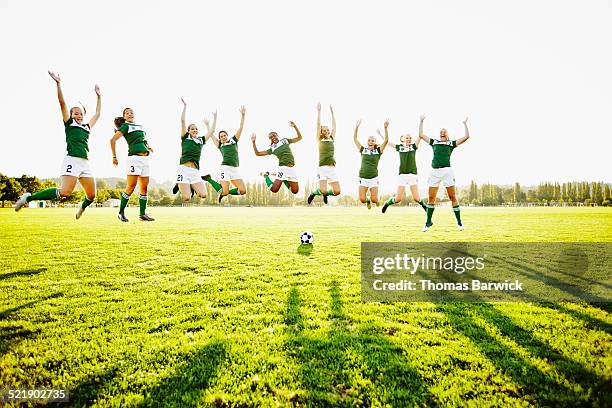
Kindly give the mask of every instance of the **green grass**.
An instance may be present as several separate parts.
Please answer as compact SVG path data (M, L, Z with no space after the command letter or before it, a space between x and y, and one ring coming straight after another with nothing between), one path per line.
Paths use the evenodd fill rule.
M155 223L137 222L137 209L129 209L130 224L121 224L111 209L91 209L77 222L72 209L0 210L0 387L52 387L69 389L72 405L126 406L269 405L459 406L612 406L612 318L606 305L534 303L431 303L365 304L360 301L360 242L365 241L612 241L612 210L603 208L463 209L466 231L456 232L450 208L436 209L434 230L421 234L422 210L392 207L386 215L363 208L152 208ZM315 232L314 251L299 250L299 234L303 229Z

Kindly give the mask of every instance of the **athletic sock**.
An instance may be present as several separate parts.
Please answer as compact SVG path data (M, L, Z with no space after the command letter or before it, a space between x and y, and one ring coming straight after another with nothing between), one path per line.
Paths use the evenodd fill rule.
M235 188L233 188L229 190L228 194L231 195L241 195L237 187Z
M207 180L206 180L218 193L222 191L222 185L213 179L211 178L207 178Z
M122 192L121 195L119 213L122 214L123 214L126 207L130 198L130 194L124 193L126 192Z
M366 204L371 202L371 201L369 196L366 196Z
M333 189L329 189L326 194L329 196L333 196L335 195L333 191Z
M418 203L426 212L427 210L427 208L426 203L424 199L421 199Z
M147 205L148 197L147 195L140 195L139 200L140 210L140 214L141 216L146 214L146 209Z
M86 197L85 197L81 204L81 208L84 209L85 209L91 204L95 201L94 200L90 200Z
M266 175L265 177L264 175L265 182L268 188L270 188L271 187L273 183L269 176L270 175Z
M312 192L312 195L316 196L321 195L322 195L322 193L320 189L320 188Z
M457 220L458 225L462 225L460 214L460 208L458 204L457 206L453 206L453 210L456 218Z
M29 196L26 200L28 202L36 200L55 200L60 199L60 189L58 188L49 188L35 193Z
M395 196L393 196L389 198L385 203L385 204L391 206L389 205L394 205L395 203Z
M432 224L432 216L435 208L434 204L427 204L427 209L426 214L427 212L427 217L426 224L428 225Z
M289 182L286 180L284 180L283 183L289 190L291 190L291 186Z

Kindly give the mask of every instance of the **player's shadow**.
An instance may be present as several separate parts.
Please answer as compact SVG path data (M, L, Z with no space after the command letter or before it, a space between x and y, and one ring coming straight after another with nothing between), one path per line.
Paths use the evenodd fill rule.
M299 394L291 401L295 404L313 406L355 406L387 405L394 406L432 406L437 404L417 371L410 364L402 353L402 349L387 338L379 327L373 326L357 329L350 327L350 320L344 313L343 303L337 283L333 282L330 291L330 316L331 328L324 337L307 334L301 310L299 293L297 287L292 287L288 297L285 319L287 338L287 348L290 354L299 364L300 381L305 390L305 394ZM355 379L355 373L359 373L360 380Z
M130 391L144 394L144 400L137 406L144 407L173 406L180 407L195 407L201 405L201 396L215 377L220 366L227 356L226 345L220 341L213 341L192 354L185 355L180 362L176 363L177 367L176 371L170 376L161 380L149 389L136 389L130 388ZM121 378L120 371L116 366L103 371L93 374L80 382L75 386L69 388L70 406L87 406L95 404L95 401L104 396L111 396L115 393L122 392Z
M608 395L609 382L571 358L564 355L519 325L483 298L481 302L475 303L452 302L440 304L438 310L444 313L454 330L468 338L495 366L520 386L523 394L529 394L538 406L563 406L569 404L576 406L581 403L599 405L604 404ZM560 373L561 377L573 384L580 384L580 390L568 385L561 379L544 372L498 339L480 323L481 321L493 327L498 333L540 359L544 359ZM584 400L589 397L588 403Z
M4 280L13 278L15 277L30 276L38 274L47 270L47 268L41 267L43 268L33 269L29 269L12 272L0 275L0 280Z
M305 256L309 256L312 252L314 248L313 244L300 244L297 248L297 253Z

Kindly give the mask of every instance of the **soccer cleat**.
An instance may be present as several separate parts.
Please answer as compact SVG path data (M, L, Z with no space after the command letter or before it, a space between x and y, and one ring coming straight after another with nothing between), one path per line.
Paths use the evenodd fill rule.
M123 222L129 222L129 220L123 213L119 213L118 215L118 219Z
M76 219L79 220L85 210L82 206L83 205L79 205L76 215Z
M426 223L422 230L422 232L426 232L434 225L431 223Z
M222 194L219 194L218 197L218 203L221 203L222 199L226 196Z
M16 212L20 210L24 206L27 204L27 198L32 194L28 192L26 192L21 196L15 204L14 207Z
M368 209L371 209L372 207L371 201L369 199L366 203Z
M210 178L211 180L211 178L210 174L205 175L201 176L202 179L206 181L208 181Z
M260 172L260 176L265 177L270 175L270 172L266 171L264 172Z
M462 224L458 224L457 226L457 230L462 231L464 230L464 226Z
M323 198L324 204L328 204L328 198L327 194L323 194Z
M316 196L312 193L308 196L307 203L310 205L311 204L315 197Z
M172 191L173 194L177 194L179 190L179 188L178 184L175 184Z
M154 221L154 218L151 217L147 214L143 214L145 215L140 215L139 218L141 221Z
M390 205L385 202L385 204L384 204L382 209L382 213L385 213L387 209L389 206Z

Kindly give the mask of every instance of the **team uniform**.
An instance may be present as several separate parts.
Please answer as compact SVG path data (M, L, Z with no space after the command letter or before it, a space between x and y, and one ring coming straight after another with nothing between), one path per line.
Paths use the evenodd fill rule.
M116 130L122 133L128 144L127 175L131 176L150 177L150 172L149 155L148 144L146 140L146 133L142 125L125 122ZM148 195L139 195L140 219L146 221L152 221L155 220L146 214L146 210L148 199ZM119 219L124 222L128 221L123 212L127 206L130 196L125 192L121 193L119 212ZM145 155L139 155L139 153L145 153Z
M177 184L193 184L203 182L199 174L199 163L203 147L205 143L205 139L201 137L192 138L188 133L187 133L181 137L181 155L177 172ZM193 162L196 166L195 168L184 165L187 162Z
M359 185L364 187L371 188L378 187L379 184L378 179L378 165L382 152L380 148L376 147L372 149L365 147L361 147L360 151L361 155L361 165L359 173Z
M296 171L294 167L295 161L290 147L291 141L286 138L281 138L279 142L271 145L267 152L277 157L279 161L278 164L278 168L276 172L276 179L287 181L298 181Z
M418 184L416 160L416 153L417 147L414 143L407 146L400 144L396 145L396 150L399 154L400 162L399 168L398 183L401 186L410 186Z
M319 164L317 176L318 180L326 180L329 182L337 182L338 178L335 166L336 162L334 158L334 139L330 137L325 139L320 139L318 144L319 150Z
M429 177L428 182L429 186L434 187L438 187L442 182L445 187L450 187L455 185L455 176L450 164L450 158L453 151L457 146L456 141L452 141L442 142L438 140L430 139L430 144L433 150L432 170Z
M439 187L441 183L446 187L453 187L455 184L455 176L450 163L450 158L453 151L457 146L457 142L453 140L444 142L431 138L429 143L433 148L432 170L428 179L428 183L430 187ZM433 204L427 204L427 219L423 231L426 231L433 225L432 220L433 213L435 208ZM464 230L460 216L460 206L453 206L453 210L456 218L459 230Z
M69 118L64 124L66 142L67 154L62 162L60 172L61 176L88 177L93 178L88 159L88 142L90 131L89 124L79 124L73 118ZM26 193L15 203L15 210L18 211L28 202L36 200L56 200L60 199L60 188L49 188L32 194ZM94 201L85 197L79 208L77 215L77 220L81 215L83 210Z
M220 141L218 147L222 156L222 161L219 176L219 180L224 181L228 181L237 180L242 178L239 171L238 139L234 136L224 143Z

